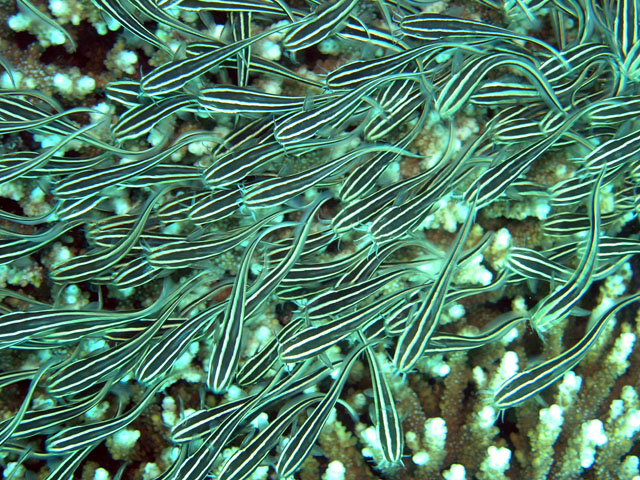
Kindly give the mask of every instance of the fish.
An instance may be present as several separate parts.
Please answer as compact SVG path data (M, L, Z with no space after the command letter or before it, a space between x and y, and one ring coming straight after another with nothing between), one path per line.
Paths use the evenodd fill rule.
M531 313L532 323L535 329L540 332L546 331L569 314L571 310L586 292L591 283L596 260L601 229L600 194L603 178L607 170L605 166L600 172L594 185L589 201L589 214L590 224L586 241L586 248L576 269L565 283L538 302Z
M640 299L640 293L618 298L613 303L606 311L601 314L578 342L562 353L538 365L526 369L504 381L493 394L493 402L496 408L504 410L515 406L538 394L548 387L567 372L573 369L586 355L610 320L619 310Z

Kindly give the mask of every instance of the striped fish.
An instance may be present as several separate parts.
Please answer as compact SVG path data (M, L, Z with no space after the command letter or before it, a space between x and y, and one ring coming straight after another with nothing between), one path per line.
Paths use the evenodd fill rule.
M336 239L335 235L330 228L325 228L309 234L303 251L300 258L308 258L326 249L331 242ZM273 247L268 253L269 261L276 261L285 257L291 248L292 240L293 239L287 238L275 241Z
M162 25L169 30L174 30L193 37L206 40L211 40L211 37L197 29L191 27L180 21L160 7L155 0L124 0L124 4L127 4L139 10L144 15Z
M356 284L371 279L380 268L390 270L402 269L405 268L410 269L415 266L420 266L429 261L439 260L440 256L428 254L425 256L417 257L415 263L404 261L394 262L388 261L389 257L398 253L398 250L415 247L429 251L430 246L424 242L414 239L397 238L383 245L376 249L375 255L371 255L371 248L368 249L368 257L360 258L357 263L352 264L351 268L346 272L334 283L334 287L342 287L351 284Z
M144 104L138 104L130 108L121 115L116 124L112 126L111 131L116 141L121 142L128 140L137 138L150 132L161 121L179 112L190 108L195 109L198 105L198 101L194 96L185 94L180 94L161 99L161 101Z
M334 280L341 277L346 271L350 271L360 260L364 259L369 250L368 248L362 248L354 253L348 254L336 259L324 262L314 263L301 262L293 267L282 282L282 287L304 284L314 284Z
M113 266L126 256L133 246L138 240L155 204L168 189L166 187L149 196L136 223L132 229L130 234L112 246L95 252L77 256L70 259L52 269L49 273L50 278L54 281L75 283L89 280Z
M163 42L157 35L147 28L141 20L131 11L126 6L128 0L120 0L115 2L106 0L92 0L95 5L101 10L105 12L112 18L118 21L121 25L135 36L145 41L170 55L173 53L170 47Z
M240 189L232 189L228 190L219 190L208 195L204 192L197 196L201 199L192 204L186 213L186 217L195 224L201 226L205 226L217 222L230 216L237 212L241 203L242 193ZM184 218L184 214L178 216L179 221Z
M284 408L277 415L266 427L247 444L234 453L225 463L217 476L221 480L243 480L250 476L274 447L277 445L286 429L293 423L302 412L320 401L321 395L306 396L295 400Z
M178 178L180 182L185 183L198 180L202 174L202 169L193 165L187 165L164 163L160 163L129 180L119 183L124 188L152 188L161 184L166 184L175 183Z
M589 217L585 215L574 213L558 213L548 216L542 223L542 230L543 234L552 237L563 238L575 236L579 236L589 229L590 221ZM601 215L601 227L605 230L611 229L614 225L620 221L623 216L621 212L613 212ZM593 182L589 182L589 186L592 186Z
M522 247L513 247L509 249L508 260L508 266L509 270L518 275L518 282L521 279L535 279L550 282L559 280L564 282L570 278L572 271L557 262L551 260L542 253L535 250Z
M23 417L18 426L11 435L11 439L25 438L41 434L50 429L79 417L102 401L112 386L112 382L108 380L97 393L79 401L59 405L45 409L33 410L28 410ZM2 423L10 422L8 420Z
M172 199L164 202L156 208L156 212L161 222L167 224L183 220L193 205L209 195L207 192L186 190L175 193Z
M352 16L347 19L345 24L336 35L343 40L357 44L363 44L364 47L374 47L396 52L400 52L409 48L409 46L399 36L370 24L366 25L356 16Z
M129 108L137 106L140 104L138 96L139 94L139 82L128 80L118 80L107 83L105 87L105 96L113 103L118 103Z
M406 373L411 370L423 354L438 324L447 291L452 280L459 257L475 217L476 202L475 198L466 220L459 232L453 245L438 276L420 303L412 321L407 327L398 340L392 363L398 373Z
M420 189L430 180L434 179L434 173L430 169L416 175L382 188L375 192L345 205L332 219L332 228L338 236L353 230L357 231L372 220L390 204L394 204L400 198L405 198L415 191ZM467 145L455 160L454 165L464 165L472 155L477 154L477 150L488 134L489 130L485 132ZM445 165L444 171L448 171Z
M385 468L392 468L400 464L404 446L404 437L401 422L396 408L395 403L388 380L375 354L369 346L365 350L368 360L372 383L372 387L374 395L374 409L375 415L374 422L383 457L383 462L381 466ZM361 333L360 335L361 342L367 341Z
M38 154L34 152L13 152L9 154L4 154L0 159L0 185L20 177L24 177L28 172L44 167L53 157L56 153L78 137L99 125L97 124L91 124L77 130L76 132L66 136L57 144L47 148L44 152Z
M186 59L166 63L157 67L141 79L140 86L141 93L146 96L155 97L165 95L176 91L182 88L189 82L198 78L210 70L218 66L227 59L237 54L252 44L286 28L293 27L295 23L281 25L244 40L220 47L212 47L210 52Z
M99 193L109 187L129 181L155 167L189 144L201 141L208 142L215 142L219 141L218 137L207 132L197 131L190 131L177 138L171 146L151 156L147 155L129 162L124 162L118 165L90 170L83 170L68 176L58 181L52 191L55 197L62 199L84 197Z
M311 325L279 336L279 359L286 363L293 363L316 357L348 337L354 332L366 326L373 319L380 317L385 317L388 312L398 305L404 302L406 297L413 291L417 290L417 287L411 287L377 300L370 304L341 315L331 315L328 321L317 320ZM308 321L303 315L301 319Z
M327 420L341 393L348 376L352 368L359 356L367 345L359 345L351 350L342 362L336 380L320 403L309 415L305 421L290 439L280 454L276 467L276 471L280 477L289 477L297 470L308 455Z
M640 113L640 99L636 96L618 96L613 98L609 98L599 102L600 106L591 110L586 116L591 124L608 125L618 125L627 120L637 118Z
M106 284L111 285L119 289L137 288L150 282L158 278L162 272L158 269L153 268L149 263L145 257L137 257L126 263L114 266L114 271L109 275ZM98 278L92 281L99 283Z
M46 439L45 445L48 452L62 454L83 449L94 443L99 442L116 432L124 428L134 421L139 415L151 402L157 393L163 385L163 381L159 381L153 386L147 389L138 403L129 411L125 413L108 420L64 428Z
M17 4L20 10L27 10L31 16L35 16L39 22L45 25L47 29L56 31L63 35L66 41L70 46L70 51L75 52L77 48L76 43L66 30L56 21L43 12L28 0L17 0Z
M224 138L218 147L213 150L213 158L220 156L233 150L240 151L244 149L249 148L257 143L263 142L272 135L273 127L272 119L265 117L260 117L256 119L248 121L246 124L235 129Z
M231 86L216 86L200 90L197 100L199 105L205 112L222 113L238 115L247 114L259 114L289 112L302 109L309 100L306 96L287 96L268 93L247 87ZM323 103L332 99L333 95L322 95L313 100Z
M353 285L347 285L340 288L331 288L326 292L309 299L304 308L305 318L309 321L323 320L329 316L335 316L354 307L358 303L365 300L378 292L381 287L410 273L409 271L402 269L391 269L380 273L380 274L374 277Z
M620 70L615 72L617 82L615 96L622 94L629 83L636 81L640 72L640 0L618 0L604 8L616 11L606 11L605 20L607 25L606 34L611 34L610 41L617 55L617 63ZM609 16L613 17L612 26Z
M525 35L521 35L509 30L482 22L453 17L445 15L432 13L420 13L413 15L408 15L403 17L400 24L400 29L405 36L422 40L438 41L459 39L463 40L486 39L494 40L500 38L515 41L529 42L541 47L557 58L569 70L569 64L558 51L547 43L536 38Z
M384 83L403 78L411 78L414 74L398 74L396 75L383 76L362 84L344 94L334 101L308 111L296 112L277 121L274 131L276 140L281 144L288 147L312 138L319 133L322 129L338 127L354 113L360 106L364 98Z
M411 291L409 297L404 304L402 304L397 308L392 309L389 314L385 317L383 326L384 332L380 333L384 335L401 336L413 319L412 316L420 302L419 291ZM461 301L470 296L481 295L501 288L505 285L506 275L506 270L503 270L490 284L486 285L463 288L448 291L445 300L445 310L453 304ZM431 340L425 352L436 347ZM437 331L432 337L433 338L438 335ZM428 283L423 289L430 286Z
M383 151L373 156L375 157L354 167L347 175L340 188L339 197L343 203L354 201L361 197L366 197L374 187L378 178L384 173L385 168L401 156L399 151ZM420 116L411 130L400 140L395 143L396 148L404 150L415 140L422 130L427 119L428 108L423 108Z
M48 377L47 388L50 393L59 397L77 394L104 380L118 381L128 373L139 361L140 357L144 355L153 337L173 312L184 295L200 281L201 274L182 285L171 294L171 301L163 306L163 311L150 327L146 328L138 335L132 339L105 351L74 361L70 361L65 365L55 371Z
M554 86L559 85L562 81L576 75L586 67L594 67L597 62L610 62L614 57L607 46L597 42L581 43L562 50L562 54L566 61L570 63L572 68L567 71L562 64L556 57L551 57L540 64L540 69L543 75L545 75Z
M242 256L229 298L226 304L219 332L219 339L215 344L209 358L207 384L214 393L223 393L227 391L237 371L243 339L243 331L246 314L249 271L253 260L254 253L259 244L263 241L265 236L277 229L296 225L292 223L283 222L277 225L263 230L257 234L245 249Z
M266 137L261 138L257 144L242 148L238 146L216 157L212 164L204 171L202 181L208 188L223 188L231 186L235 186L247 177L259 171L267 168L274 162L283 157L287 153L292 155L310 153L324 147L330 147L346 140L353 135L348 135L322 140L315 140L311 142L303 142L292 147L286 148L278 143L271 134Z
M549 135L544 136L538 140L498 163L492 166L477 179L464 195L468 202L477 193L477 205L480 209L499 196L524 172L530 167L532 163L557 143L560 139L585 112L579 111L569 117L561 128Z
M401 157L400 153L393 151L381 151L369 159L353 167L341 184L338 196L343 203L349 203L365 197L370 194L376 185L376 182L384 172L385 168ZM397 144L399 148L404 148L406 143L411 143L403 141L401 144Z
M254 401L260 394L256 393L237 400L229 401L215 407L200 410L193 413L186 418L180 421L173 427L171 437L174 442L182 443L207 436L235 412ZM309 364L300 364L294 368L288 376L276 382L271 390L265 394L259 410L268 410L273 404L301 393L317 384L329 375L329 368L323 366L307 370ZM335 362L331 367L337 366L340 362Z
M502 80L497 80L493 81L483 81L469 98L469 102L476 105L496 107L502 105L521 105L524 103L534 103L538 101L540 96L537 89L533 86L516 81Z
M275 212L252 224L221 233L211 233L196 240L179 240L145 248L145 255L151 267L161 269L174 269L188 267L198 262L211 259L223 254L235 248L252 235L282 215L288 213L288 210Z
M251 37L251 28L252 12L228 12L229 20L232 27L232 35L234 43ZM244 87L248 84L250 71L251 46L249 46L237 54L236 58L237 82L240 87Z
M84 223L78 220L71 221L60 221L56 223L49 229L35 234L20 234L13 232L5 231L0 238L0 265L8 263L30 254L46 246L66 233Z
M24 418L24 417L27 412L36 388L41 379L54 364L54 361L51 360L44 363L33 376L25 396L16 412L14 412L10 420L0 425L0 448L10 439Z
M397 131L402 125L406 124L419 108L424 106L425 101L424 94L420 89L415 88L412 80L406 80L402 82L394 82L382 91L380 95L376 97L376 108L381 110L379 116L371 116L371 119L365 122L363 126L363 133L365 140L372 142L377 141ZM395 83L400 83L399 88Z
M640 292L632 295L616 299L610 307L593 324L579 342L561 354L534 367L528 368L508 379L494 392L494 405L501 410L513 407L538 394L576 366L589 351L607 325L610 319L621 309L640 299Z
M270 382L257 395L227 416L213 432L208 435L202 445L197 450L187 457L183 463L179 466L175 475L175 479L188 480L204 480L208 475L215 462L219 456L227 442L236 431L240 425L258 406L263 399L273 388L281 376L282 370L281 368Z
M366 230L367 236L376 248L385 243L410 234L432 213L435 203L457 185L465 177L468 172L459 172L465 167L464 156L460 156L453 161L449 162L453 143L453 126L451 122L448 143L440 162L444 166L435 172L426 187L417 191L415 196L404 202L388 207L373 217Z
M37 373L38 369L31 368L33 369L19 370L13 370L7 371L0 373L0 388L3 388L13 383L22 381L30 379Z
M313 87L323 88L324 84L320 80L316 80L313 73L300 74L277 62L266 59L256 55L250 55L250 60L249 69L250 73L255 73L271 75ZM186 54L192 56L211 51L211 45L215 42L199 43L195 42L187 45ZM227 58L219 67L229 70L237 70L237 63L231 58ZM224 46L223 43L218 46Z
M293 235L290 246L286 254L277 264L274 268L269 270L258 284L253 288L249 292L246 300L247 304L246 309L248 317L255 314L258 310L270 297L297 262L303 252L315 217L322 206L330 197L325 193L321 193L316 198L305 210Z
M32 339L65 334L75 335L79 338L138 320L156 314L163 306L168 296L162 295L146 309L131 311L86 311L71 309L42 308L28 311L14 311L0 316L0 348L5 348L20 344Z
M600 191L606 168L603 168L596 181L589 202L589 210L590 226L588 236L586 240L586 248L576 269L566 283L538 302L531 314L533 327L540 331L546 331L562 319L569 315L571 310L586 292L590 285L597 255L601 228L600 197Z
M97 442L87 446L84 448L66 454L62 459L50 472L44 480L67 480L73 477L75 471L89 454L100 444Z
M202 178L202 182L208 187L213 189L234 186L248 176L255 172L256 170L266 168L274 161L280 158L286 153L285 149L274 140L264 140L258 144L245 149L235 148L226 153L219 156L213 162L203 173Z
M358 158L369 153L378 151L397 150L392 145L373 145L353 150L346 154L331 160L325 163L291 175L263 180L248 187L242 191L242 205L250 209L256 209L267 208L281 205L319 184L328 181L350 167Z
M93 109L78 107L52 114L34 105L27 100L20 98L8 92L4 91L2 96L0 96L0 134L4 134L15 133L26 130L33 130L49 134L58 134L63 136L72 134L75 130L75 126L64 118L78 113L96 113ZM107 144L102 143L88 135L82 135L79 140L95 142L99 145L104 145L109 148Z
M356 88L364 83L399 72L412 62L418 60L423 63L436 56L445 46L427 44L378 58L363 60L357 60L338 67L327 74L326 81L326 85L330 90L349 89Z
M236 377L236 381L239 386L247 386L259 381L266 375L279 359L279 354L281 338L289 335L302 327L302 319L294 319L282 328L282 330L259 351L248 359L246 359L239 369Z
M293 28L283 37L283 47L287 50L294 52L315 45L339 30L349 16L358 4L360 0L346 0L328 1L328 0L319 4L314 12L310 14L301 20L301 24Z
M560 111L565 111L552 86L539 70L535 63L526 56L513 53L496 52L488 54L473 61L466 61L460 71L454 73L441 91L436 100L435 106L441 117L449 118L462 109L486 75L496 68L507 65L520 71L535 84L539 93L548 105Z
M134 372L135 377L142 383L150 383L161 377L165 373L171 369L174 363L197 337L205 335L206 331L219 319L219 315L226 307L226 302L220 302L207 308L182 324L169 330L153 345L142 355ZM215 292L219 292L223 288L228 288L228 281L216 287Z
M230 3L225 0L175 0L172 5L182 10L198 12L211 10L211 11L234 12L244 12L269 15L287 15L292 22L294 17L286 2L277 0L273 1L263 0L243 0Z
M441 333L437 333L432 336L428 346L424 354L427 355L469 350L482 347L494 343L502 338L514 329L522 322L529 319L528 315L517 312L507 312L494 319L489 326L484 329L478 335L461 335Z

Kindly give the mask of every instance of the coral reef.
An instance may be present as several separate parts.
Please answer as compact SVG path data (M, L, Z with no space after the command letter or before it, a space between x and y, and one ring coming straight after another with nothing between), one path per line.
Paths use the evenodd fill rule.
M301 480L640 479L640 350L638 193L640 174L640 0L519 2L492 0L463 2L369 1L19 0L0 2L0 131L0 462L3 478L172 479L179 480L296 478Z

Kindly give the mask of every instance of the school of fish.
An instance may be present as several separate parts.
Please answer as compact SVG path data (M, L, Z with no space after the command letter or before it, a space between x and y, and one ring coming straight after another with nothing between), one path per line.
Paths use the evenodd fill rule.
M544 337L554 326L576 314L587 291L640 251L637 229L624 227L636 217L640 199L635 190L640 177L640 0L538 0L527 2L476 0L479 8L535 22L544 8L551 33L544 39L489 22L425 11L417 0L286 2L282 0L92 0L98 10L118 21L128 33L163 52L168 61L142 72L138 79L117 79L103 91L117 111L106 138L97 132L109 119L87 124L92 107L66 108L43 92L15 88L0 90L0 132L59 135L60 143L34 151L4 151L0 157L0 183L36 178L51 200L53 210L35 218L0 210L0 264L9 264L59 243L81 238L77 254L47 271L51 286L82 284L85 289L161 291L150 305L137 310L71 309L33 299L11 288L1 289L0 324L0 349L54 351L39 369L1 371L0 387L29 381L23 401L0 427L0 452L56 462L46 479L67 480L99 444L137 419L163 389L175 363L194 341L212 345L205 366L207 390L220 396L236 385L248 395L188 414L172 427L170 440L182 450L177 460L158 478L242 480L267 463L283 479L298 472L341 397L353 366L360 360L369 370L373 400L369 421L375 426L385 469L403 464L403 427L390 384L390 375L413 375L424 356L487 347L518 326L528 325ZM548 201L551 213L540 223L549 248L512 247L504 270L494 272L489 284L467 285L454 282L454 277L493 242L491 231L475 243L468 241L479 211L502 201ZM559 356L520 371L491 393L497 410L512 408L543 391L581 360L615 314L640 298L639 292L618 299L586 328L583 337ZM527 312L507 312L474 337L441 330L440 315L456 301L534 280L540 284ZM433 166L389 182L384 172L395 162L420 158L414 144L434 117L448 128L448 141ZM465 204L469 212L449 246L428 243L422 226L445 196ZM296 58L312 58L327 39L353 46L362 56L317 76L296 72ZM297 307L291 319L256 354L245 355L247 333L264 313L286 303ZM119 382L137 383L144 391L137 402L107 419L92 423L82 416L105 399ZM548 186L526 177L537 160L563 154L577 167L574 176ZM225 13L230 33L225 43L168 12L195 12L204 20ZM480 133L455 148L456 118L471 108L484 119ZM307 94L297 96L264 92L251 85L256 77L275 77ZM187 155L177 164L171 157L198 141L214 145L205 167ZM277 33L284 58L278 62L258 56L255 45ZM175 131L164 128L154 145L144 142L148 134L169 117L199 128ZM120 216L109 209L109 196L124 189L137 206ZM233 272L221 279L207 267L231 252L238 258ZM163 23L183 41L176 51L150 25ZM89 339L104 339L108 348L80 356L77 349ZM234 124L225 138L212 132L217 120L231 116ZM54 404L45 410L32 407L35 391L44 391ZM258 432L251 424L264 411L272 420ZM615 197L615 209L601 212L604 192ZM231 444L238 448L230 457L221 455ZM344 355L328 354L338 344ZM165 227L179 223L177 233Z

